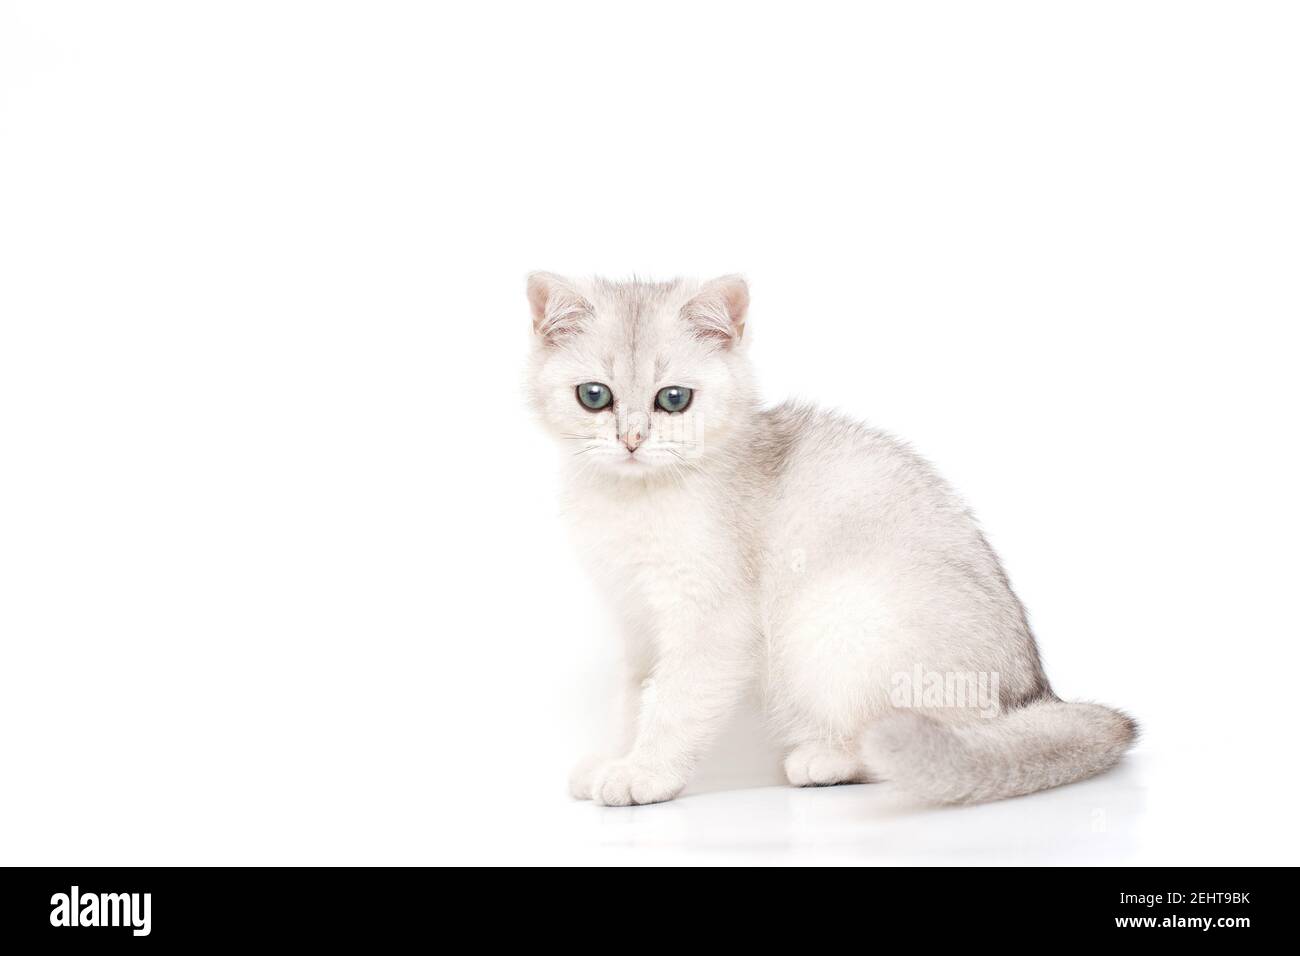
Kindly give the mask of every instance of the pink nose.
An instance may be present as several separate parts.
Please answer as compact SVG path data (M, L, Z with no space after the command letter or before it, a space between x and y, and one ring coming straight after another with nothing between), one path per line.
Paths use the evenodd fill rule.
M633 427L629 429L624 438L624 443L630 453L634 453L643 440L642 432L639 427Z

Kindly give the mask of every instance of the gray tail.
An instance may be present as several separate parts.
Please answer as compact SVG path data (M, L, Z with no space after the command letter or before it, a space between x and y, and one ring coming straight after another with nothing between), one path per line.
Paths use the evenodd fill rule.
M958 722L943 721L919 712L898 710L868 727L861 741L862 758L872 779L885 779L926 802L948 804L981 802L1022 795L1080 780L1112 768L1137 737L1137 722L1120 711L1090 703L1069 703L1047 698L990 718L974 717Z

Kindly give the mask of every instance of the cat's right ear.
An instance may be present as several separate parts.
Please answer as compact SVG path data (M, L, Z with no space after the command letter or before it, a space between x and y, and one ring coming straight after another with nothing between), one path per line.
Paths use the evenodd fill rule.
M749 303L749 293L747 283L740 275L727 275L704 283L699 292L682 307L682 316L688 323L696 338L717 343L725 348L730 348L740 341L743 334Z
M576 289L570 281L553 273L535 272L529 275L527 283L527 293L532 313L534 333L542 344L554 345L566 336L578 332L592 313L592 306Z

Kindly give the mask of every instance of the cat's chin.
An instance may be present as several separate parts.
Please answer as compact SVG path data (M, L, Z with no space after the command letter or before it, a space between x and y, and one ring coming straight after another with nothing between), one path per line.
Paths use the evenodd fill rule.
M621 474L634 474L643 475L651 473L656 467L645 458L632 455L618 457L609 465Z
M618 457L603 464L605 468L616 475L623 477L636 478L646 478L667 473L667 466L672 462L655 459L653 456L628 455Z

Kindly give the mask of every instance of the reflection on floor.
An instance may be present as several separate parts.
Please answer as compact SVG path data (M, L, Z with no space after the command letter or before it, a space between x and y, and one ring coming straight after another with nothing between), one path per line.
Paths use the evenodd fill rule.
M675 862L697 862L931 864L1104 864L1130 860L1137 852L1137 836L1145 802L1138 768L1132 762L1102 777L1025 798L972 807L924 808L912 805L886 783L806 789L777 786L725 790L709 785L693 788L675 802L646 807L604 808L575 803L574 812L587 838L612 862L654 862L655 856L671 856Z

